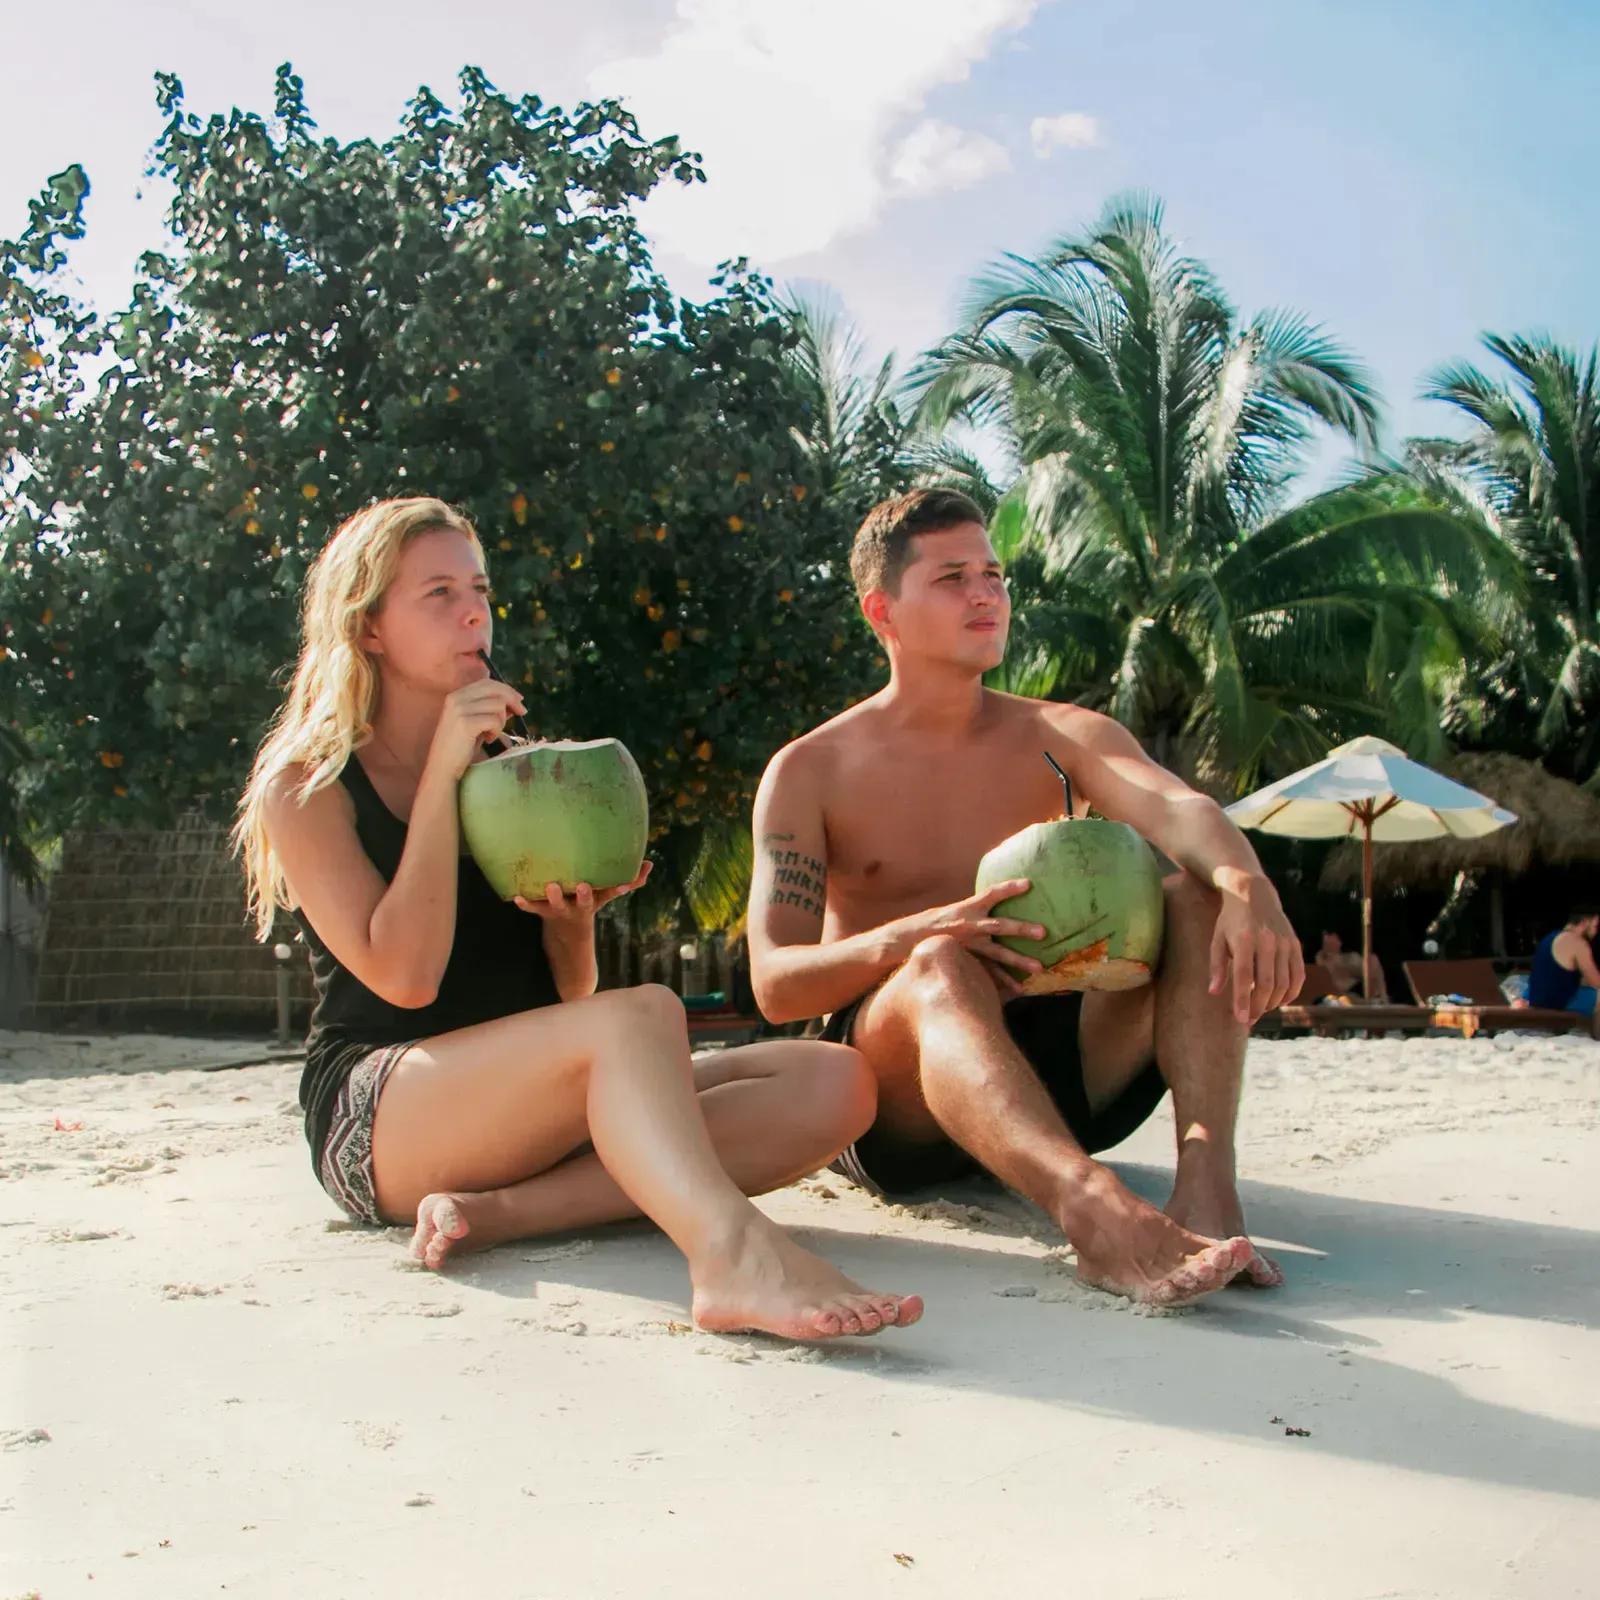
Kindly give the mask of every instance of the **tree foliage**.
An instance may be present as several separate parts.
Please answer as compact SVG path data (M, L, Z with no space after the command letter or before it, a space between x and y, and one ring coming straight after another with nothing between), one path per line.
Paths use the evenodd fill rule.
M1483 344L1509 371L1500 382L1469 363L1443 367L1431 377L1425 395L1453 406L1473 423L1465 442L1429 441L1418 445L1419 460L1458 469L1480 485L1525 573L1529 597L1508 648L1488 665L1483 684L1483 724L1467 731L1473 742L1535 755L1564 776L1600 782L1600 436L1600 353L1592 349L1586 359L1546 338L1490 335Z
M141 258L129 307L103 322L74 305L61 286L68 247L82 232L87 178L75 167L51 180L18 240L0 243L0 368L18 402L0 421L0 722L28 751L0 775L0 812L15 842L83 822L162 822L195 805L227 813L296 647L295 597L309 564L342 517L379 496L428 492L464 508L482 532L497 592L497 661L530 695L539 734L622 737L642 761L662 841L691 840L702 826L741 814L772 748L837 706L871 651L854 626L840 554L893 456L873 440L843 476L811 446L792 323L767 282L738 262L721 271L705 304L675 298L653 265L634 210L659 182L700 182L699 163L672 139L649 141L615 101L564 110L500 93L476 68L462 72L455 107L421 89L386 141L319 138L298 77L281 67L272 111L196 117L174 77L157 78L163 125L151 169L171 186L171 249Z
M1361 368L1320 330L1293 313L1266 313L1242 324L1206 268L1176 250L1156 202L1137 197L1114 202L1086 233L1067 237L1038 261L1011 256L975 287L963 327L934 349L913 375L923 426L937 431L958 420L998 429L1021 470L993 516L992 536L1011 568L1018 621L1008 662L995 681L1021 692L1074 698L1112 713L1168 761L1229 794L1319 756L1332 738L1386 730L1423 755L1440 753L1442 707L1460 692L1464 658L1497 636L1496 585L1515 583L1515 569L1461 485L1384 466L1297 505L1291 497L1308 439L1320 425L1372 452L1378 429L1377 401Z

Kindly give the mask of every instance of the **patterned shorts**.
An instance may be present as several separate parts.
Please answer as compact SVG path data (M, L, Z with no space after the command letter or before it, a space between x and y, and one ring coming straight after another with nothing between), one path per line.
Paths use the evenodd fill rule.
M337 1095L318 1173L323 1188L353 1220L380 1226L385 1225L376 1207L372 1163L372 1132L377 1103L391 1070L415 1041L407 1041L374 1049L357 1062Z

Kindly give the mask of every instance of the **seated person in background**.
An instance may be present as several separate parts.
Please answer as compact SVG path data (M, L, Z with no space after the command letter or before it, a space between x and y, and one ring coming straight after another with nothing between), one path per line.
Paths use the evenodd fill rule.
M1364 998L1361 992L1361 975L1362 961L1359 954L1345 951L1339 933L1325 930L1314 962L1329 975L1335 994L1357 1000ZM1374 954L1371 960L1370 1000L1374 1003L1388 1003L1389 996L1381 964Z
M1600 910L1585 904L1572 908L1563 928L1544 937L1535 952L1526 996L1531 1007L1570 1011L1593 1016L1600 984L1600 976L1590 944L1600 929Z

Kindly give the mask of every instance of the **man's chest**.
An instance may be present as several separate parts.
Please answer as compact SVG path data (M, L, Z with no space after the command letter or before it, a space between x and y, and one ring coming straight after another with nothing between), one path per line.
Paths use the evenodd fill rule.
M874 784L870 792L858 790L844 803L826 808L829 891L894 904L930 904L971 893L976 866L984 853L1017 830L1060 813L1060 789L1037 783L1007 784L977 767L958 776L901 772L894 784Z

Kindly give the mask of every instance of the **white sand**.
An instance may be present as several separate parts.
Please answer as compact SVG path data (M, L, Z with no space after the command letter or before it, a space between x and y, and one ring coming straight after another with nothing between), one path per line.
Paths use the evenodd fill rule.
M1000 1193L972 1184L946 1204L891 1210L828 1176L763 1202L863 1280L926 1295L928 1317L910 1332L820 1349L700 1335L684 1326L684 1274L671 1248L644 1227L503 1248L438 1277L408 1268L404 1233L351 1229L314 1185L288 1065L200 1070L268 1053L250 1043L0 1034L0 1600L15 1596L600 1596L1043 1595L1107 1597L1271 1596L1278 1600L1592 1596L1600 1592L1600 1235L1596 1223L1600 1047L1583 1039L1256 1043L1243 1140L1252 1226L1292 1274L1285 1291L1232 1292L1187 1315L1140 1318L1076 1285L1043 1221ZM1170 1120L1164 1111L1114 1158L1140 1191L1164 1200Z

